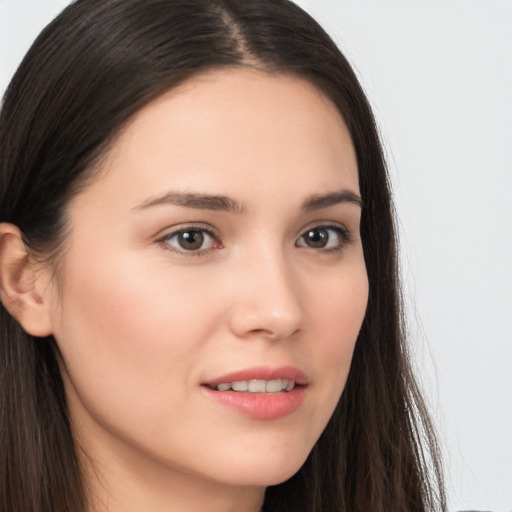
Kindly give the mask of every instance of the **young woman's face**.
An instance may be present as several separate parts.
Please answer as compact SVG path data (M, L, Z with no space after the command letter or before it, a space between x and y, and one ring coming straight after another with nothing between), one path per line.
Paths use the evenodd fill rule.
M159 471L237 486L265 486L283 481L299 469L325 427L343 391L367 302L368 284L359 231L360 209L356 158L348 131L333 105L310 84L293 77L242 70L212 72L183 84L142 109L123 132L103 164L101 176L69 204L71 232L59 288L51 297L54 334L61 352L61 367L72 420L80 443L101 471Z

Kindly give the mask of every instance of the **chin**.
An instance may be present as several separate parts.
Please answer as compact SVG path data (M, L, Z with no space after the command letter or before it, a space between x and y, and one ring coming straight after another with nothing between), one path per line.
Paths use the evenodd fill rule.
M260 471L248 472L243 474L239 473L230 477L227 475L223 475L229 479L225 479L225 484L234 486L251 487L259 487L264 488L281 484L289 479L299 471L303 464L289 468L274 468L267 466L264 470Z
M224 468L223 474L223 478L227 484L247 486L266 487L280 484L292 477L302 466L307 458L309 452L304 454L285 452L278 454L274 453L268 454L259 454L250 461L247 457L246 460L231 461L229 468Z
M274 486L282 483L288 480L293 476L299 471L303 464L301 464L292 468L279 468L276 470L269 469L267 475L261 475L257 482L253 485L265 487Z

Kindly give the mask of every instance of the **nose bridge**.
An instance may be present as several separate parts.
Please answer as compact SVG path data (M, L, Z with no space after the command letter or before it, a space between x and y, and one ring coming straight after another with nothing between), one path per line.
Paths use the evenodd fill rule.
M292 261L280 247L268 244L261 244L258 250L237 265L236 285L240 293L235 294L235 304L231 321L233 330L240 336L253 335L257 334L274 339L281 339L289 337L306 328L307 320L303 302L302 289L298 275Z

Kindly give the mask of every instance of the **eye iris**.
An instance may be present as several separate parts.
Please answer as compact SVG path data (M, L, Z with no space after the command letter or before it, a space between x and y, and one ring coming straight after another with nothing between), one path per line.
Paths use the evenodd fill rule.
M179 244L183 249L190 250L200 249L204 242L204 234L199 231L187 231L179 234L178 241L179 239Z
M328 241L328 234L326 230L322 229L312 229L307 232L304 236L306 242L310 247L317 248L322 248L326 246Z

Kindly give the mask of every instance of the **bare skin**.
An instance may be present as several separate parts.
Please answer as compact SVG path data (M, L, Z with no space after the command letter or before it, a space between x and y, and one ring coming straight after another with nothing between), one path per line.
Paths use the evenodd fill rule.
M266 487L286 480L300 468L328 421L344 389L354 347L367 305L368 283L359 233L360 209L356 158L348 131L334 106L321 93L302 79L249 70L213 71L173 89L140 111L121 135L104 162L100 177L69 204L71 234L60 281L51 285L50 269L34 269L19 243L19 232L13 225L1 224L3 296L26 330L41 335L54 334L61 352L61 367L72 421L82 452L91 494L91 512L179 511L254 512L260 510ZM291 412L272 419L255 418L217 402L205 385L223 375L256 367L275 368L294 367L306 376L301 403ZM19 294L22 278L26 284L24 295Z

